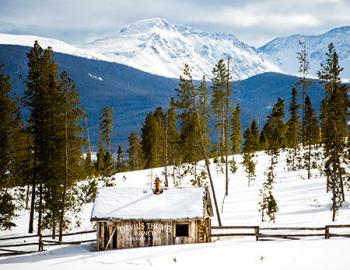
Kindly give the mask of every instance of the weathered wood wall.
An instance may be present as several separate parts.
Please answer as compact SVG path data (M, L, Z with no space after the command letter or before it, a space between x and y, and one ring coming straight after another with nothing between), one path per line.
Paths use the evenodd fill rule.
M154 246L178 244L201 243L210 241L210 217L202 220L165 221L153 221L149 222L141 221L101 221L97 222L97 250L115 249ZM189 237L176 237L176 224L189 224Z

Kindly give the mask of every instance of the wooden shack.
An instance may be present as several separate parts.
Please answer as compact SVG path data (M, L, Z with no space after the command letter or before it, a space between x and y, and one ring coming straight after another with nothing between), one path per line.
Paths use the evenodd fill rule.
M97 228L97 250L117 249L128 248L167 245L190 243L201 243L210 241L210 231L212 211L209 192L204 188L187 187L179 188L167 188L161 189L159 185L154 188L124 188L120 187L98 188L92 212L91 221L96 222Z

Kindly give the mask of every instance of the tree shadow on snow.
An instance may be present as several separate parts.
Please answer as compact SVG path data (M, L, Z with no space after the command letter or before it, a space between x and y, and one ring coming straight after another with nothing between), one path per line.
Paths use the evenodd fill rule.
M28 255L20 255L8 257L9 258L0 259L0 265L3 264L32 263L45 261L60 258L65 258L81 256L85 257L89 257L93 256L98 252L93 252L92 244L81 244L83 245L71 246L66 246L55 249Z

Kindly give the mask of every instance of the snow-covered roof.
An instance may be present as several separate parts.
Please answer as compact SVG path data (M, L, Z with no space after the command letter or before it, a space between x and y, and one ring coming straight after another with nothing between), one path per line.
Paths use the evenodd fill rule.
M172 220L195 219L202 219L208 212L210 215L210 208L207 213L207 209L210 205L210 200L205 189L201 187L171 188L164 188L162 193L158 195L154 194L152 188L136 188L111 187L107 188L98 188L92 212L91 221L102 220Z

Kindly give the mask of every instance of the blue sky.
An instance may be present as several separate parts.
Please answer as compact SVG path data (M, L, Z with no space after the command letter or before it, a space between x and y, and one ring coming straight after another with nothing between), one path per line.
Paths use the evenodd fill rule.
M259 46L276 37L298 33L303 34L319 34L339 26L350 25L350 0L253 0L249 1L237 0L179 0L173 1L165 0L33 0L0 0L0 32L7 33L20 33L40 35L63 40L72 43L78 44L87 42L103 36L117 32L124 26L137 20L156 17L165 18L171 23L176 23L190 25L205 31L216 32L229 32L234 34L243 41L255 46Z

